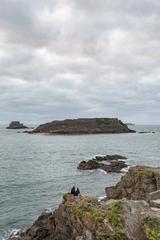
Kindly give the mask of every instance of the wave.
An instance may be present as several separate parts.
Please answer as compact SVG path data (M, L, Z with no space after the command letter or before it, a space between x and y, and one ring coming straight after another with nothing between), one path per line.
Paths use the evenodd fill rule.
M20 233L21 229L12 228L12 229L7 230L4 234L3 236L0 236L0 240L6 240L10 237L15 237L16 236Z

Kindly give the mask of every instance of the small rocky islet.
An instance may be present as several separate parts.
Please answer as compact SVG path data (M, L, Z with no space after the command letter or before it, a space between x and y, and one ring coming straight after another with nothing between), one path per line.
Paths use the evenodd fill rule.
M28 129L28 127L24 125L24 124L19 121L12 121L7 128L8 129Z
M119 155L115 154L117 155L109 155L101 156L97 156L91 160L87 161L88 162L84 161L80 162L77 168L77 169L82 170L88 170L101 169L108 173L114 172L118 173L122 171L121 170L129 166L125 163L125 160L128 159L124 156ZM103 162L107 162L107 164L105 163Z
M131 167L126 175L122 177L119 183L115 186L106 189L107 197L107 201L98 201L96 198L88 196L78 196L76 197L69 193L65 194L62 202L54 212L44 213L40 216L30 228L22 230L15 236L11 236L9 240L70 240L160 240L160 168L155 168L140 166L135 167Z

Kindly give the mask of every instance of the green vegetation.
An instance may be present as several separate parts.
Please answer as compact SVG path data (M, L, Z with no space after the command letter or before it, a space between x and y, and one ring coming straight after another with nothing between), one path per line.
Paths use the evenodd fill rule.
M99 211L95 211L93 214L93 216L95 220L96 223L100 223L103 222L103 221L106 217L106 213L104 213Z
M147 236L149 240L159 240L160 238L160 217L158 216L156 217L148 216L144 218L142 222L143 226L144 224L144 229Z
M155 180L155 175L154 171L148 168L149 169L145 168L138 168L137 170L136 168L135 175L136 176L141 177L145 177L150 178L154 180Z
M94 220L94 222L98 224L99 223L103 222L103 221L107 215L107 214L96 207L86 206L79 206L76 208L76 212L77 216L81 218L86 212L90 213L92 216Z
M99 204L97 200L94 198L87 197L83 197L80 202L73 207L71 207L71 211L72 215L74 221L77 221L77 218L80 218L83 223L84 220L86 225L87 224L94 227L93 228L93 229L97 229L97 227L104 223L104 222L109 224L110 226L108 230L103 232L99 235L96 235L96 240L112 240L110 239L119 240L127 240L126 236L123 231L124 225L124 221L122 216L123 214L123 202L121 201L114 202L114 203L108 206L103 205Z
M112 234L112 236L113 236L115 240L125 240L126 238L126 236L124 232L123 233L123 229L124 221L122 216L123 206L123 205L121 201L114 203L110 209L108 209L107 217L112 226L114 230Z
M109 240L109 236L105 235L99 235L101 236L97 236L96 239L97 240Z
M127 238L125 233L121 231L115 231L113 234L114 239L117 240L126 240Z
M101 118L103 119L98 119L96 120L98 128L99 127L105 127L107 124L107 126L111 124L111 122L112 124L111 119L105 119Z
M76 207L76 212L77 216L81 218L86 212L92 213L93 210L92 210L91 206L80 206Z
M123 223L122 212L123 208L122 203L121 201L114 203L110 209L108 209L107 217L109 221L113 227L119 227L117 228L121 227L119 228L123 227Z

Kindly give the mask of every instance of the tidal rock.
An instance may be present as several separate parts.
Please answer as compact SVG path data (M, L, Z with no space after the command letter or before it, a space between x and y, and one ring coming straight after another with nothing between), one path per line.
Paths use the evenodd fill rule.
M88 134L107 133L125 133L136 132L133 130L129 129L127 125L125 124L120 120L116 118L80 118L78 119L68 119L61 121L55 121L41 125L32 131L32 133L39 133L60 134Z
M29 127L23 125L23 123L21 123L18 121L12 121L7 128L8 129L25 129Z
M100 164L97 162L93 160L91 160L87 161L88 162L84 161L80 162L79 166L77 168L81 170L89 170L96 169L100 168Z
M140 131L139 134L146 134L150 133L155 134L155 131Z
M128 167L128 165L123 161L112 161L111 163L107 165L105 164L100 164L100 169L101 169L107 172L108 173L114 172L118 173L121 172L122 169Z
M110 155L100 156L96 156L94 160L99 161L97 162L103 161L107 161L120 160L124 160L128 159L124 156L119 155L117 154L113 154L115 155Z
M80 162L80 163L77 168L80 170L88 170L101 169L109 173L114 172L119 172L124 168L128 167L128 165L123 161L119 161L118 158L121 157L121 159L126 159L126 158L119 155L107 155L103 157L99 156L96 156L96 158L88 161L87 162L85 161ZM102 161L109 161L109 164L102 163ZM113 158L117 158L117 160L112 160L110 159L115 159Z

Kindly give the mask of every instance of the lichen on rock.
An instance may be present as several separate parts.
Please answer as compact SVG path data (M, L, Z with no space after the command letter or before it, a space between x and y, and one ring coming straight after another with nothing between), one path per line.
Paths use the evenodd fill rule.
M149 240L160 240L160 213L158 214L154 213L153 215L153 212L149 214L148 213L143 216L142 219L142 223L144 227L144 230L148 239Z

